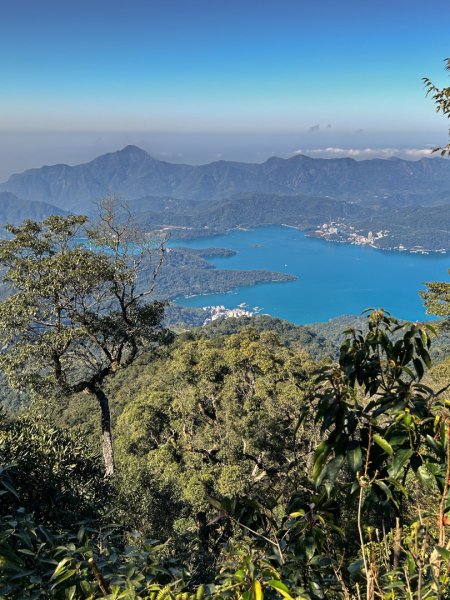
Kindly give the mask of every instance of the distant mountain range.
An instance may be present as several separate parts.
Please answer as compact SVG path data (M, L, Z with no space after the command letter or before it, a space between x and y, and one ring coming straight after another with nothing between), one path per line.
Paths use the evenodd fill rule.
M19 198L14 194L9 192L0 192L0 218L2 224L10 223L15 225L21 223L26 219L41 220L52 215L66 215L68 212L45 202L24 200Z
M319 159L298 155L288 159L272 158L257 164L221 161L198 166L169 163L157 160L136 146L128 146L121 150L100 156L88 163L75 166L57 165L32 169L12 176L0 186L0 222L20 222L24 217L40 219L51 214L62 214L66 211L91 215L96 211L95 202L110 194L115 194L128 203L141 223L149 227L169 227L175 229L175 235L189 237L221 232L236 227L247 227L274 224L288 224L304 229L314 229L322 224L339 221L365 235L368 231L389 230L389 234L378 241L379 246L387 249L401 247L409 249L420 247L430 250L449 249L450 197L450 160L435 158L408 161L395 158L358 161L349 158L337 159Z
M0 186L0 191L9 191L23 200L45 202L64 210L89 213L93 213L93 202L111 193L117 194L127 201L150 196L167 196L184 200L213 201L248 192L255 192L267 194L329 196L335 199L362 203L387 201L393 198L397 203L420 204L440 204L450 199L450 160L424 158L415 162L397 159L356 161L350 158L320 159L299 155L284 159L274 157L257 164L223 161L197 166L170 163L157 160L136 146L128 146L119 151L102 155L90 162L76 166L56 165L32 169L12 176Z

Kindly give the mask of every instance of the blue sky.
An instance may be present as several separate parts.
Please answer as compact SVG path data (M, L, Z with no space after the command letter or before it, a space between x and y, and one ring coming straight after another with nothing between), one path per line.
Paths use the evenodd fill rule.
M195 162L222 157L261 161L270 154L329 150L327 154L365 150L393 151L418 150L446 141L447 123L434 113L431 101L425 98L421 77L427 74L441 85L449 85L442 61L450 54L450 3L419 0L340 0L114 0L4 1L0 3L0 68L2 87L0 98L0 152L4 161L0 177L15 169L59 160L70 162L92 158L98 150L114 150L123 143L139 143L159 157Z

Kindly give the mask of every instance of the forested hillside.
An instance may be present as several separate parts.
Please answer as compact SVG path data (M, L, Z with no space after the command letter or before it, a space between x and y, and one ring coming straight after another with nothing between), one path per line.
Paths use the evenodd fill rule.
M262 594L269 598L355 598L368 578L388 594L392 588L401 599L404 586L434 590L446 598L446 482L448 433L445 419L450 371L448 360L426 372L431 331L422 326L399 326L380 312L368 315L366 334L350 333L341 350L339 362L316 364L284 328L284 340L272 332L247 327L236 333L208 330L205 335L185 334L159 353L145 354L132 366L117 373L108 386L115 434L116 473L113 479L104 480L99 452L100 426L90 395L41 397L25 414L3 416L0 423L0 447L2 484L0 590L5 598L32 598L37 591L49 598L155 598L230 598ZM419 543L424 555L416 554ZM391 346L392 333L398 342Z
M2 224L10 223L15 224L19 224L26 219L42 220L52 215L62 215L67 214L67 212L53 205L43 202L22 200L10 192L0 192L0 215Z

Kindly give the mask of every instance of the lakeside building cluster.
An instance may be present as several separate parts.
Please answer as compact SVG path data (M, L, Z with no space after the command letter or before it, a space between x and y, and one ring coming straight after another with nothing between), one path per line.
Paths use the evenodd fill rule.
M245 316L248 317L252 317L260 313L261 308L257 307L251 308L244 303L233 309L228 309L221 305L213 306L209 306L203 307L203 310L209 313L209 315L205 320L203 324L204 325L217 320L231 318L236 318Z
M385 237L389 234L389 230L381 230L374 233L371 231L368 232L367 236L363 235L352 226L341 223L331 222L322 224L313 232L309 236L318 237L331 241L343 242L358 245L369 245L375 248L377 248L376 241Z

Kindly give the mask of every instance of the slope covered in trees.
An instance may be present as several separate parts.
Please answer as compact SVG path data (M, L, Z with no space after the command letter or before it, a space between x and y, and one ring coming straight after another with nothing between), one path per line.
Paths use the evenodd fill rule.
M415 325L400 325L379 311L368 315L367 333L348 331L338 362L315 365L303 350L287 346L275 334L248 328L232 335L184 336L158 356L145 356L110 382L117 450L117 471L113 480L104 481L97 449L97 426L86 398L61 398L52 406L37 403L27 416L2 418L0 429L0 455L3 468L0 474L2 489L0 552L0 593L6 598L48 597L53 598L154 598L196 597L227 598L249 597L323 599L370 597L372 586L388 597L394 588L396 598L446 598L448 484L445 476L449 468L447 415L449 367L446 362L428 371L431 330ZM165 544L143 540L157 535Z

